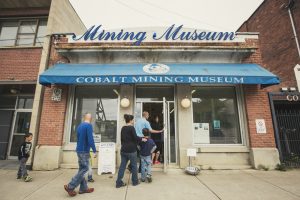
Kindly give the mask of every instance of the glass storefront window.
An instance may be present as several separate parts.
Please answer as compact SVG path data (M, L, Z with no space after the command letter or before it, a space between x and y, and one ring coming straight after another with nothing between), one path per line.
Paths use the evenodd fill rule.
M75 92L74 107L72 124L70 142L76 142L77 140L76 128L82 121L84 113L91 113L93 117L92 123L94 132L94 136L95 142L100 142L100 137L102 142L116 142L117 127L118 113L118 95L113 91L118 89L116 86L111 86L97 87L87 86L85 87L76 87Z
M194 87L192 91L193 112L194 134L194 144L242 144L239 120L237 104L236 92L235 87Z

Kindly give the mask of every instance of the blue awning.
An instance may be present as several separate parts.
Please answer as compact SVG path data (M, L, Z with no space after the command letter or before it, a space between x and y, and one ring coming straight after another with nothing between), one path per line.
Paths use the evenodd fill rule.
M73 84L77 85L88 84L137 84L141 83L152 84L187 84L185 83L194 84L253 84L270 85L279 84L280 82L278 77L262 67L256 64L165 64L156 63L152 64L57 64L42 73L39 77L39 81L41 85L58 84Z

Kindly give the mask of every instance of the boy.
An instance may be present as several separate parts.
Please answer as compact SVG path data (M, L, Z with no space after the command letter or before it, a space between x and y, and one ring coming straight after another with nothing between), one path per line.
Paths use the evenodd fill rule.
M31 140L32 142L32 137L33 137L32 133L26 133L24 137L25 141L22 144L19 149L18 156L18 160L19 158L20 165L17 176L17 180L18 179L24 178L22 179L26 182L30 182L32 179L33 178L29 176L27 172L26 165L26 163L30 155L30 151L32 146Z
M142 129L142 131L145 138L147 138L147 140L146 142L142 142L140 143L141 167L141 181L145 183L146 177L149 183L152 182L152 178L151 169L152 160L151 156L154 151L155 151L156 147L156 146L153 140L148 137L150 137L150 133L149 129L146 128Z

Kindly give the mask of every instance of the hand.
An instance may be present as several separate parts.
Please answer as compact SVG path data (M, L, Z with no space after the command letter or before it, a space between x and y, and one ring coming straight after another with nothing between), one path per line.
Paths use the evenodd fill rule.
M96 152L92 154L94 154L94 156L92 157L97 158L97 153Z
M146 138L142 138L142 141L145 142L148 140Z

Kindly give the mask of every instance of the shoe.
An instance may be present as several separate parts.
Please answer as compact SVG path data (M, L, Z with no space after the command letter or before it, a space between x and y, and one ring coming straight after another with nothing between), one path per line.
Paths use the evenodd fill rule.
M131 184L134 186L136 186L140 184L140 182L139 182L135 184Z
M87 190L83 191L79 191L79 194L90 193L94 192L94 188L88 188Z
M19 176L19 174L16 179L21 179L22 177L23 176Z
M68 185L64 185L64 187L65 191L70 195L68 196L74 197L77 193L73 190L69 189Z
M157 161L155 161L154 164L161 164L161 162Z
M151 183L152 181L152 176L151 175L147 175L147 177L146 177L148 182Z
M141 182L145 182L145 179L141 179Z
M26 177L23 177L24 182L28 182L32 181L32 177L28 176L24 176Z
M120 184L122 185L116 185L116 188L120 188L126 186L128 184L124 183Z
M89 179L88 182L95 182L95 180L93 179Z

